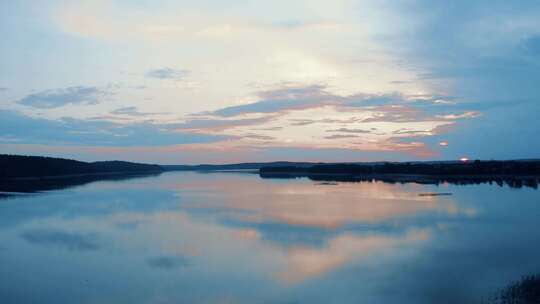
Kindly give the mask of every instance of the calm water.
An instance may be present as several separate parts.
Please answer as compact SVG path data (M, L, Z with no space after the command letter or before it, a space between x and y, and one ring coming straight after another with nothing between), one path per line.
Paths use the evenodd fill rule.
M528 188L516 189L487 184L466 186L370 183L341 183L326 185L306 179L287 180L263 179L254 174L226 173L205 174L180 172L120 181L102 181L56 191L0 199L0 303L367 303L479 303L482 297L527 273L540 272L540 190ZM451 192L453 196L418 196L426 192Z

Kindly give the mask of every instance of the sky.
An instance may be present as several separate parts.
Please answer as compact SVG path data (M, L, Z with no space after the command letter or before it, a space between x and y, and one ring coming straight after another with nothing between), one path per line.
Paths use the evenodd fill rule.
M115 159L166 164L222 163L284 160L297 161L396 161L429 160L539 158L540 110L540 4L537 0L506 1L499 0L455 1L316 0L260 1L79 0L0 1L0 153L57 156L90 161Z

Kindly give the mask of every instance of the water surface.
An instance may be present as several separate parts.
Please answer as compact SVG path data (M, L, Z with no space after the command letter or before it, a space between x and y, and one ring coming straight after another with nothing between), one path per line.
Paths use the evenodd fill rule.
M0 303L382 303L480 303L483 297L523 275L540 271L540 191L532 188L516 189L487 184L473 185L430 185L371 182L352 183L348 182L327 183L306 179L263 179L255 174L174 172L155 176L93 182L85 185L41 193L0 197ZM444 196L418 195L423 193L452 193Z

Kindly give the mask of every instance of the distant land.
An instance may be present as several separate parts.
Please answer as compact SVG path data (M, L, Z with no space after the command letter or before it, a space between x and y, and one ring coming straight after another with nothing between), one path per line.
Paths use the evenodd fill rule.
M397 177L404 179L411 177L416 179L420 176L437 177L450 177L460 179L487 177L493 178L500 177L540 177L540 160L536 159L529 160L479 161L437 161L415 162L374 162L332 163L292 162L287 161L226 164L170 165L146 164L122 161L110 161L88 162L59 158L35 156L5 155L0 155L0 179L24 179L54 177L68 177L86 175L104 175L146 173L159 173L167 171L227 171L248 170L259 173L263 177L293 177L306 176L316 180L324 180L324 176L332 176L336 179L383 177Z
M253 162L245 163L223 164L208 164L186 165L162 165L163 168L168 171L213 171L236 170L259 170L266 167L286 167L307 168L319 165L327 165L350 164L372 165L386 163L384 162L353 162L335 163L313 162L302 162L280 161L276 161L272 162ZM445 163L449 161L441 161L437 162L421 162L426 164L435 163Z
M274 162L259 162L247 163L225 164L210 164L188 165L162 165L163 168L168 171L213 171L236 170L258 170L264 167L290 167L292 166L301 168L310 167L317 164L321 164L323 163L303 162L297 162L279 161Z
M411 175L448 176L493 176L497 175L508 176L540 176L540 160L482 161L478 160L472 161L465 161L427 162L395 162L363 163L315 164L311 166L299 166L291 165L287 166L275 165L260 167L260 174L281 174L304 175L339 174L348 175L375 175L388 174Z
M105 175L164 172L164 170L160 165L144 164L120 161L85 162L67 159L47 157L11 155L0 155L0 180L15 179L45 178L48 177L71 177L85 175Z
M259 171L261 178L289 178L306 177L315 181L336 182L334 181L364 182L380 181L390 183L408 183L431 184L437 185L443 183L464 185L469 184L494 183L500 186L505 184L513 188L529 187L537 189L540 182L540 160L528 160L484 161L476 160L471 161L420 162L382 163L317 164L312 166L272 166L262 167Z
M258 171L262 174L286 174L297 175L320 174L341 174L345 175L388 174L431 175L513 175L540 175L540 159L522 159L498 161L494 160L454 161L426 161L404 162L351 162L335 163L313 162L292 162L286 161L241 163L227 164L170 165L161 165L165 171L224 171L247 170Z

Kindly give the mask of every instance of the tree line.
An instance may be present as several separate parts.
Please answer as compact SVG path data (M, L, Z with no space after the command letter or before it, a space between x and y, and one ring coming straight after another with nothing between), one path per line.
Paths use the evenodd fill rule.
M358 175L381 174L400 174L423 175L436 175L440 176L455 175L471 176L472 175L506 175L535 176L540 175L540 161L535 160L529 161L483 161L477 160L468 162L451 162L413 163L409 162L403 163L391 163L359 164L318 164L310 167L286 166L274 166L264 167L260 169L261 174L278 173L300 173L308 175L313 174L339 174Z
M134 163L131 162L117 161L85 162L67 159L35 156L7 155L0 155L0 179L20 178L41 177L69 175L94 174L152 172L159 172L164 171L162 167L158 165Z

